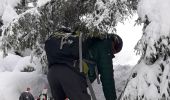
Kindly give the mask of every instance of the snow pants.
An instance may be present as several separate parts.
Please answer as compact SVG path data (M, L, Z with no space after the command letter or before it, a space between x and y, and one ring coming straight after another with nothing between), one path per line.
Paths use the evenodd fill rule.
M71 100L91 100L90 96L87 91L87 85L85 77L84 77L80 75L70 68L68 66L64 65L55 65L49 68L48 77L47 75L48 80L54 100L65 100L66 96L67 97Z

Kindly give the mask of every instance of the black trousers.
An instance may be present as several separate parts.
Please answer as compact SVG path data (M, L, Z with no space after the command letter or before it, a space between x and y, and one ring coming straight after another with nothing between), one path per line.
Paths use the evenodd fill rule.
M86 79L77 73L67 66L65 65L55 65L50 68L49 67L48 77L47 75L49 83L54 100L65 100L66 96L67 97L71 100L91 100L90 96L87 91L87 86Z

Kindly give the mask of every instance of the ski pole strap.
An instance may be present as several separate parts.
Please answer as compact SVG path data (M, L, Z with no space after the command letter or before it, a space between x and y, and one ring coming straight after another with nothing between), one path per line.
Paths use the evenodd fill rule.
M86 75L87 84L91 94L92 100L97 100L92 86L90 81L88 77L88 75Z

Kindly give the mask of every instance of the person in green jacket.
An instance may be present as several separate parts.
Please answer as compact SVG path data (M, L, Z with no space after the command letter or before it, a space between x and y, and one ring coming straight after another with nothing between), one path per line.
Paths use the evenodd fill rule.
M113 55L121 51L123 45L123 41L122 40L118 35L114 34L111 35L108 35L106 38L102 39L97 38L93 39L92 40L90 44L92 45L88 48L88 53L86 55L86 59L93 61L97 64L98 71L100 75L100 79L102 83L102 86L105 98L107 99L105 100L115 100L117 99L115 86L114 77L113 72L114 74L112 58L116 57ZM94 74L90 74L95 72L91 71L93 72L89 71L88 75L91 82L93 82L95 79L96 78Z

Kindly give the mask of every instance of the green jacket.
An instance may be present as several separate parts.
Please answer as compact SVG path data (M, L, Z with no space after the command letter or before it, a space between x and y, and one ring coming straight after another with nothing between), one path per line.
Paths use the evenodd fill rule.
M96 62L99 74L100 74L100 78L102 83L103 90L106 100L116 100L117 96L116 98L116 92L114 78L113 72L114 72L113 70L112 59L114 56L112 52L112 40L108 39L102 39L104 40L97 39L95 40L93 40L92 47L91 45L89 49L88 47L87 59L91 60L95 62ZM90 77L90 74L89 77L92 82L95 78L96 77Z

